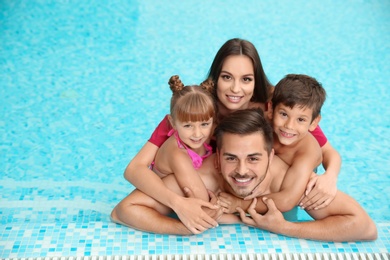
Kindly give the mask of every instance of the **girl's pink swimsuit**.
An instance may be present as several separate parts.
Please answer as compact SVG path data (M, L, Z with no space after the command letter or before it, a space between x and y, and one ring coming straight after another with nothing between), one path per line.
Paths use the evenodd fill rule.
M209 144L205 143L203 144L206 150L206 153L202 156L199 155L195 152L186 146L181 140L177 133L178 132L173 129L172 129L167 133L168 137L169 137L173 135L177 141L177 143L179 148L184 148L187 152L192 161L193 166L195 169L199 169L202 165L204 159L208 157L212 154L212 148ZM165 174L162 174L159 170L157 166L156 168L155 162L152 162L151 167L149 167L161 177L165 176Z
M203 160L208 157L212 154L212 148L209 144L205 143L203 144L206 150L206 153L202 156L199 155L195 152L189 148L183 143L178 135L177 131L176 131L173 129L172 129L168 132L168 136L172 136L173 133L177 141L178 147L186 149L186 150L192 161L193 165L195 169L199 169L202 165Z

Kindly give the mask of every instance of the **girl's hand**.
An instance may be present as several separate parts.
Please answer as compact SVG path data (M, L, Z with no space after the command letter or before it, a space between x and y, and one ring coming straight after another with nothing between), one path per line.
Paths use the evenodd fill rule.
M206 213L203 208L207 208L212 210L216 210L219 208L218 205L213 204L210 202L205 201L196 198L192 198L192 192L188 189L185 188L184 191L188 198L182 197L180 201L177 203L177 207L173 209L176 213L183 224L194 234L199 234L205 231L210 228L218 226L218 222Z
M337 192L337 187L335 178L330 177L325 173L321 175L314 175L310 180L305 191L305 195L299 204L300 207L307 210L316 210L321 209L329 205L333 200Z

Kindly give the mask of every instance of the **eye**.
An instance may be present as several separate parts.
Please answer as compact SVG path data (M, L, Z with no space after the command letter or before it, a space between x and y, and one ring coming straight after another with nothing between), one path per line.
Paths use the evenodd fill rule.
M253 81L253 78L249 77L245 77L244 76L243 81L248 83Z
M200 125L203 127L206 127L210 125L210 122L204 122Z
M222 74L221 77L222 79L226 80L230 80L232 77L231 76L226 74Z
M249 157L248 160L250 162L257 162L261 160L257 157Z
M183 128L189 128L193 126L190 124L185 124L184 123Z
M229 156L225 157L226 162L227 161L233 162L237 159L236 158L232 156Z
M287 115L287 113L283 112L279 112L279 113L282 117L286 117Z
M306 122L306 119L302 118L298 118L298 120L301 124L302 123Z

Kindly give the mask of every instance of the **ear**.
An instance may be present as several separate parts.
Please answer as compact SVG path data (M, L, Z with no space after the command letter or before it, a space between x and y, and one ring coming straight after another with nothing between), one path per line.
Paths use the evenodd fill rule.
M321 115L318 115L312 122L309 127L309 130L312 131L317 127L321 119Z
M269 157L269 163L271 166L272 161L274 157L275 151L276 150L272 149L270 154Z
M222 172L221 171L220 162L221 164L219 157L220 153L217 147L216 151L216 155L214 161L214 166L216 170L217 168L218 173Z
M171 126L175 129L176 129L174 123L174 121L171 115L168 115L168 119Z
M266 103L266 111L264 112L265 114L266 119L267 119L271 121L272 121L273 116L273 112L272 101L270 101Z

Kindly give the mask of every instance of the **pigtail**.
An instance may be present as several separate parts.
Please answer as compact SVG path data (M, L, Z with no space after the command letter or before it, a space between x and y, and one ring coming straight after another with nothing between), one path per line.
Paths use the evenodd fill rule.
M214 82L211 78L207 78L209 79L204 80L200 85L201 88L205 90L209 93L212 94L214 91Z
M173 94L180 91L184 88L184 85L180 79L178 75L173 75L175 76L171 76L168 83L170 87L171 91L172 89Z

